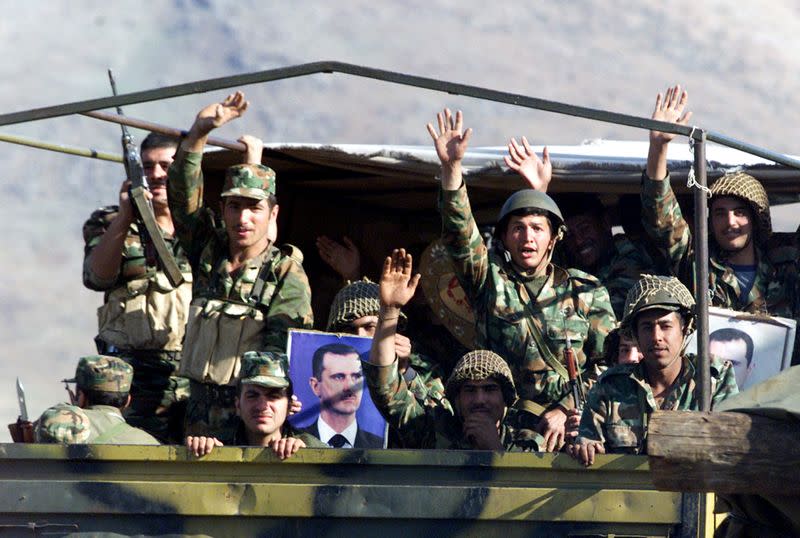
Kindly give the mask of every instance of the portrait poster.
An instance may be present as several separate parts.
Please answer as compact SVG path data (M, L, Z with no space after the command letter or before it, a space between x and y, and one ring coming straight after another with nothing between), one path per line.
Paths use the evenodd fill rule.
M387 425L371 398L360 368L360 360L367 360L373 338L316 331L290 329L288 339L289 374L292 381L294 393L302 403L302 412L289 416L289 421L294 427L316 435L318 421L322 407L322 399L327 400L327 412L342 412L337 407L339 398L360 399L356 404L355 419L357 423L358 437L354 448L385 448L387 439ZM313 357L320 348L335 350L339 354L349 354L350 359L346 361L351 371L354 367L361 373L360 386L341 390L331 380L330 371L321 373L323 380L316 380L313 370ZM321 353L325 358L323 363L328 364L334 357L327 353ZM341 394L341 392L357 391L357 395ZM358 363L354 359L350 351L358 354ZM337 376L345 378L340 371ZM337 355L337 362L341 359L341 355Z
M709 351L720 358L731 361L734 367L740 392L779 373L790 366L793 350L796 328L796 321L792 319L753 314L714 307L709 307ZM693 334L686 350L691 353L696 353L696 338Z

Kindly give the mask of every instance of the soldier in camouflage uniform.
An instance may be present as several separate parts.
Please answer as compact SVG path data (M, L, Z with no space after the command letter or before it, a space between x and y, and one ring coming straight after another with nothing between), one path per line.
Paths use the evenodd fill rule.
M442 187L440 199L443 225L442 240L453 262L456 274L476 316L478 346L494 351L508 361L520 394L520 403L541 416L539 431L544 434L547 450L554 450L563 443L567 411L574 407L568 385L563 356L569 338L586 381L596 374L595 366L602 357L604 336L613 327L615 320L608 293L596 278L576 269L564 269L550 263L554 245L564 235L563 219L557 206L543 191L551 176L552 169L546 149L543 161L532 162L531 189L520 191L511 196L501 209L495 233L497 246L489 252L480 234L472 214L461 172L461 163L471 132L470 128L462 134L462 116L460 110L453 119L449 109L438 116L439 132L429 123L428 130L434 141L442 166Z
M275 197L276 179L273 170L260 164L263 142L252 137L241 138L248 148L244 164L232 166L227 170L222 195L222 227L216 226L213 213L203 205L202 152L209 134L214 129L240 116L248 106L243 94L238 91L221 102L210 105L201 110L183 142L169 171L169 202L179 239L188 254L194 277L191 303L180 373L191 380L186 422L188 435L214 436L226 443L232 442L237 423L235 414L236 384L240 368L240 358L246 351L264 351L281 358L285 354L289 328L312 328L311 287L302 266L302 252L290 245L276 247L278 205Z
M536 451L542 448L543 438L535 430L539 418L525 410L512 408L517 396L511 372L503 359L491 351L479 350L469 352L459 360L447 382L445 402L452 404L423 405L410 389L399 371L394 342L401 309L414 294L421 275L411 276L412 256L401 249L395 251L385 261L380 284L380 310L369 362L364 364L365 375L372 399L388 423L398 430L401 439L407 448L463 449L521 451Z
M675 277L644 275L627 295L624 317L619 330L632 334L643 353L643 359L640 363L620 364L605 371L588 394L575 444L570 447L570 453L585 465L592 465L596 453L617 453L640 454L645 452L648 418L654 410L699 410L699 389L695 382L695 372L699 363L695 355L684 355L685 340L692 333L696 315L694 299L686 287ZM712 408L727 397L738 392L734 371L729 361L723 362L711 356L711 382Z
M126 420L131 424L146 430L164 442L182 440L183 411L188 392L188 379L177 376L183 337L191 294L191 267L174 234L174 227L167 201L166 181L168 168L179 143L178 139L151 133L141 143L141 159L152 196L151 201L155 217L163 236L184 276L184 283L175 289L153 259L149 259L142 245L139 228L129 196L129 182L125 181L120 190L118 206L109 206L96 210L84 225L85 254L83 270L83 284L90 289L104 292L104 305L98 309L99 332L96 339L99 352L121 357L134 367L134 378L131 390L132 404L125 411Z
M731 172L720 177L711 187L712 198L709 209L709 227L711 231L709 269L709 287L712 305L740 311L796 318L800 315L800 303L798 299L798 252L793 239L772 236L769 202L763 186L753 177L742 172ZM695 289L694 276L694 253L692 236L671 188L667 166L667 146L676 135L651 130L647 168L643 178L642 202L644 227L654 243L669 260L672 273L691 289ZM687 125L691 112L683 113L689 95L677 86L668 89L664 98L658 93L653 119Z
M293 391L291 381L288 376L288 362L286 357L268 352L246 352L241 359L241 367L240 378L238 382L235 407L239 421L232 444L240 446L256 446L269 447L282 459L290 457L302 447L325 448L329 447L311 435L294 429L286 419L290 411L290 404ZM215 446L224 446L217 438L204 436L189 436L186 440L186 446L194 455L199 457L210 453Z
M121 411L130 403L130 390L133 377L133 371L130 365L119 358L111 356L95 355L81 358L78 364L75 378L63 381L76 383L76 405L60 404L45 411L40 418L36 427L37 442L79 443L96 444L128 444L159 445L158 440L143 430L134 427L126 423Z
M326 331L354 334L359 336L374 337L380 309L379 288L377 284L365 279L348 284L337 293L332 303L327 324ZM395 333L395 348L400 372L409 388L423 405L449 405L445 399L442 375L438 365L430 358L413 351L411 341L404 335ZM407 317L401 312L399 330L403 329Z
M651 260L622 234L613 235L603 204L596 195L585 193L565 194L556 198L566 226L564 242L559 244L555 254L557 259L563 258L568 266L577 268L596 277L608 289L615 314L619 319L622 315L626 293L643 273L654 273ZM513 137L508 145L509 155L504 158L507 165L518 173L529 184L535 184L540 180L536 165L538 158L524 136L520 145ZM541 185L541 191L545 193L549 185L549 178L540 178L545 180Z

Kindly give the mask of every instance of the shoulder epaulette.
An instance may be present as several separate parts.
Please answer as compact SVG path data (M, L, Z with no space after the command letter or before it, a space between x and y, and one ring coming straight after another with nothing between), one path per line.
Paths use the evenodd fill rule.
M299 264L303 264L304 256L300 249L297 247L287 243L280 246L280 251L286 256L297 262Z

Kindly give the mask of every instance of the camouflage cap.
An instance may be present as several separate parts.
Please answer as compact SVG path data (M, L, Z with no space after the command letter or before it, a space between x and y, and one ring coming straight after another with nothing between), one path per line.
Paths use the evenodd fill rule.
M465 354L459 359L446 383L445 392L448 399L454 402L458 392L465 381L478 381L493 378L499 382L502 388L504 400L507 406L511 406L517 399L517 395L512 374L505 360L494 352L487 350L474 350Z
M41 416L37 424L35 432L35 441L41 443L79 444L87 442L91 433L89 417L77 406L65 404L60 404L46 410Z
M122 393L129 393L133 376L133 369L128 363L117 357L101 355L83 356L79 361L74 378L62 380L66 382L75 382L80 389L103 392Z
M275 195L276 185L276 173L270 168L260 164L239 164L227 168L223 189L221 197L237 196L261 200L267 199L271 195Z
M288 365L285 356L276 355L270 352L263 352L249 351L244 353L241 360L240 379L240 384L252 384L272 388L283 388L289 386Z
M749 205L755 217L757 229L756 239L759 244L764 244L772 232L770 210L767 194L762 184L752 176L740 171L725 174L716 181L710 188L712 195L717 197L730 196L741 198Z
M658 309L681 312L684 316L687 323L683 333L688 334L692 328L695 318L695 303L694 298L687 288L675 277L644 274L628 292L624 308L624 315L620 325L620 331L625 332L631 331L636 316L645 310Z
M349 332L351 328L350 323L364 316L377 316L380 310L379 285L365 278L361 280L349 283L338 292L334 298L331 305L326 330L337 332ZM406 316L401 313L400 324L406 320Z

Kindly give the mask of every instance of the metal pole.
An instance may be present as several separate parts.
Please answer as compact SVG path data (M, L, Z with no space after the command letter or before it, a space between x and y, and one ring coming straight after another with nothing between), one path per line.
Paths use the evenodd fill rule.
M186 136L187 131L174 128L151 122L122 115L97 111L90 111L82 114L97 119L141 129L179 138ZM209 137L206 144L241 152L247 152L245 144L238 142L216 137Z
M102 152L92 149L85 149L38 141L13 135L0 134L0 141L61 153L86 157L113 162L122 162L122 156Z
M710 391L710 360L708 351L709 345L708 317L709 299L709 268L707 198L706 190L707 182L705 148L706 137L704 130L699 140L694 141L694 160L695 180L698 185L694 188L694 209L695 231L694 236L695 264L695 280L697 327L696 335L698 359L695 381L699 389L700 411L710 411L711 396Z

